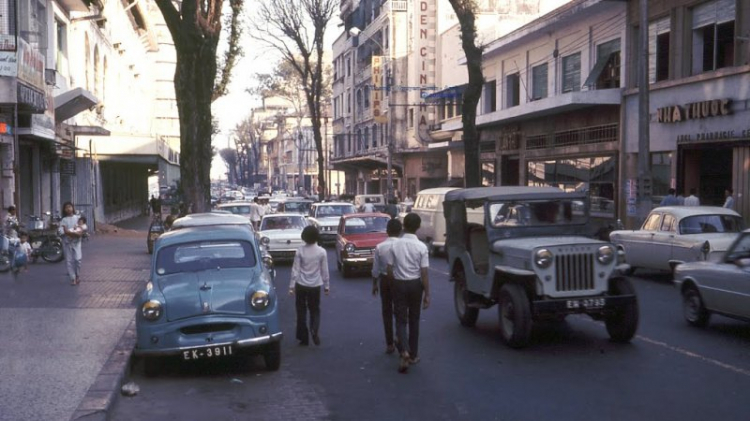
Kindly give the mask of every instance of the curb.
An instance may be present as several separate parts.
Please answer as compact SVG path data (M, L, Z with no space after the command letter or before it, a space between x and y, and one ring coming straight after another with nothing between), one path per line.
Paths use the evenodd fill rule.
M130 365L130 359L136 342L135 323L135 317L133 317L91 386L71 417L71 421L75 420L94 421L104 421L108 419L109 413L120 394L121 383L128 373Z

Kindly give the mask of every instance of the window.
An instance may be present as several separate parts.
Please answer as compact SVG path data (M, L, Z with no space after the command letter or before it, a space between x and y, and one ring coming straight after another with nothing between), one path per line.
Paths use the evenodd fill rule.
M88 35L86 32L84 41L85 45L84 47L85 61L85 72L84 76L85 78L85 82L84 87L85 85L86 90L91 91L90 63L90 45Z
M369 147L369 128L366 127L364 130L364 149L368 149Z
M562 58L562 91L563 93L575 91L579 91L581 84L580 78L581 64L580 60L581 56L580 52L576 53Z
M374 148L378 146L378 129L377 125L373 125L372 128L372 147Z
M665 214L661 226L661 231L672 232L674 232L676 227L675 226L675 218L671 215L669 214Z
M651 231L657 231L659 228L662 215L658 213L654 213L649 216L642 226L642 230Z
M408 114L408 119L409 127L412 128L414 127L414 109L412 108L410 108Z
M370 107L370 90L369 86L365 86L364 91L364 107L367 109L371 108Z
M736 12L735 5L735 0L715 0L695 7L692 11L693 16L692 35L693 39L692 46L692 69L693 75L734 65L734 58L735 16Z
M486 82L483 87L482 100L483 98L483 112L484 114L496 111L496 80L491 80L493 81Z
M495 161L481 161L481 166L482 186L486 187L495 185Z
M67 29L66 25L55 18L55 31L56 53L55 57L56 63L55 69L59 72L66 74L68 73L67 64Z
M547 96L548 82L548 66L547 62L532 68L532 100L536 100L548 97Z
M346 59L346 75L347 77L351 76L351 59L352 58L348 57Z
M94 46L94 61L93 65L94 71L94 95L99 98L100 96L101 72L101 68L99 63L100 59L98 46Z
M649 24L649 80L651 84L659 81L665 80L669 78L670 35L670 19L667 17Z
M351 112L351 92L347 92L346 104L347 114L350 114Z
M520 78L519 73L515 73L510 75L506 76L506 108L517 106L520 104ZM490 110L495 111L494 107ZM493 103L494 106L494 100Z
M597 45L597 61L583 85L599 89L607 89L618 88L620 85L620 40L617 39Z

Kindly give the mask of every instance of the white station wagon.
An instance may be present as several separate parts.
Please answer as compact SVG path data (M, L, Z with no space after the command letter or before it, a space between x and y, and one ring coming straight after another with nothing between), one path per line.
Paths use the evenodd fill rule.
M726 208L709 206L666 206L653 209L648 216L639 230L623 230L613 231L610 235L610 241L626 254L631 274L637 268L644 268L660 270L671 270L680 263L709 260L725 252L745 226L738 212Z

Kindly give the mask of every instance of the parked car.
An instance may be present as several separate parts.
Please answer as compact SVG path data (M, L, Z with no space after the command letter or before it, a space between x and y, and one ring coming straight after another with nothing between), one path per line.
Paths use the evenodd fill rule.
M676 266L674 273L674 282L682 297L684 317L689 324L701 327L708 325L710 316L714 313L750 322L750 230L746 230L739 235L725 253L715 260L685 263Z
M228 211L236 215L242 216L248 219L250 218L250 207L253 202L243 201L234 201L232 202L219 204L216 208L218 210Z
M136 315L136 330L137 338L135 354L144 358L147 375L158 371L160 357L174 356L188 363L205 360L217 360L233 357L241 357L248 353L262 353L268 370L276 370L280 367L282 333L279 322L276 293L271 275L263 263L262 254L256 239L251 231L233 226L200 226L177 229L160 236L155 245L149 281L138 299ZM210 221L209 215L198 220Z
M525 347L529 342L533 322L564 319L569 314L582 313L604 321L611 340L618 342L629 342L637 330L639 315L635 290L628 279L619 275L628 265L622 264L614 245L583 236L589 219L588 197L583 193L567 193L557 188L541 187L487 187L455 190L446 193L443 205L447 224L447 249L451 280L454 284L454 305L459 321L465 326L474 326L480 310L498 305L501 339L512 348ZM483 218L480 224L472 222L466 217L469 209L481 210Z
M314 202L312 200L296 197L291 197L287 198L281 199L277 202L276 212L283 213L294 213L304 215L308 214L311 206Z
M309 223L317 228L320 233L320 238L319 242L322 244L333 244L336 242L337 232L341 216L357 212L355 208L351 203L335 202L325 202L323 203L315 203L311 206L308 217Z
M727 208L708 206L667 206L655 208L651 211L639 230L614 230L610 235L610 241L626 254L631 273L637 268L644 268L670 271L679 263L708 260L712 255L723 254L744 228L743 220L737 212Z
M371 271L373 263L374 249L378 244L387 239L386 227L391 216L381 213L356 213L342 216L337 231L336 247L337 265L338 270L346 277L356 270Z
M307 221L303 215L288 213L282 213L280 214L271 214L263 216L258 232L258 236L262 245L273 258L275 262L282 260L290 261L294 259L297 249L304 244L301 238L302 231L307 225Z

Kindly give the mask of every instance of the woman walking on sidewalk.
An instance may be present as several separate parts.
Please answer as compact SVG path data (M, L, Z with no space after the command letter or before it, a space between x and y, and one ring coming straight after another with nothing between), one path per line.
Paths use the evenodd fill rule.
M303 229L301 237L306 244L297 249L293 263L289 294L297 296L295 300L297 317L296 330L296 338L302 346L308 346L310 334L315 345L320 345L319 333L320 317L320 286L324 287L325 294L328 295L330 286L326 250L318 245L319 231L314 226L308 226ZM307 314L309 310L310 316L309 330L307 322Z
M62 231L62 238L67 270L71 281L71 285L77 285L81 282L79 277L82 257L81 244L81 239L85 232L79 229L78 222L79 216L76 215L74 206L70 201L63 204L63 218L60 223L60 228Z

